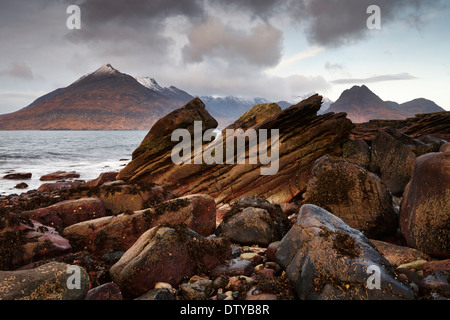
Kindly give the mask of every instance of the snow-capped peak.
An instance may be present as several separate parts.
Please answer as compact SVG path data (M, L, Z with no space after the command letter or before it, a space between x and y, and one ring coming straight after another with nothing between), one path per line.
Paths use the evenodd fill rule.
M150 89L158 91L163 91L164 89L157 83L155 79L148 77L136 77L136 80L142 85Z
M109 64L105 64L95 71L94 74L99 75L108 75L118 73L120 72L114 68Z
M106 76L116 74L120 74L120 72L114 68L109 64L105 64L95 71L84 75L84 76L81 77L76 81L73 83L77 83L91 75L98 76Z

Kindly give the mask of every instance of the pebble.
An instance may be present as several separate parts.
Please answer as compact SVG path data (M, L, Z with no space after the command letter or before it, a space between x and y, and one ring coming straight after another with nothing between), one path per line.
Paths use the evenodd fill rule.
M250 261L255 265L257 265L261 263L262 261L262 257L260 254L253 252L247 252L240 255L240 257L241 259Z
M400 268L409 269L421 269L423 265L427 263L428 261L421 259L419 260L418 260L398 266L399 270Z

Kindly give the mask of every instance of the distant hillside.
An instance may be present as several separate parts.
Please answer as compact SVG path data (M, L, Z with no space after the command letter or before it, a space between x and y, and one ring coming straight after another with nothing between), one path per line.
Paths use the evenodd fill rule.
M145 87L134 78L115 69L111 65L107 64L95 71L82 77L67 87L56 90L39 98L27 107L16 112L0 116L0 130L111 130L134 129L148 130L157 120L172 111L186 104L186 93L173 91L174 94L170 94Z
M382 119L399 120L414 116L417 114L440 112L446 111L433 102L422 98L413 100L402 104L390 101L384 101L364 85L362 86L355 86L350 89L344 91L336 102L331 105L327 112L346 112L349 119L356 123L362 123L377 119Z
M83 76L67 87L57 89L37 99L28 106L16 112L0 116L0 130L149 130L156 121L192 100L194 96L173 86L167 87L160 86L155 79L148 77L133 77L117 70L109 64L105 64L96 71ZM232 96L222 97L202 96L201 98L207 109L218 122L221 129L232 123L255 105L270 102L263 98L246 99ZM290 106L294 103L281 102L282 108Z
M67 87L57 89L37 99L28 106L16 112L0 116L0 130L149 130L156 121L184 105L196 97L174 86L166 87L160 86L155 79L148 77L133 77L117 70L109 64L105 64L94 72L85 75ZM357 86L345 91L335 103L324 97L318 114L346 112L349 119L356 123L362 123L374 119L388 119L399 120L419 114L445 111L432 101L421 98L401 104L390 101L384 101L365 86ZM223 97L200 96L207 110L218 122L220 130L231 124L255 105L272 103L264 98L243 98L231 96ZM283 110L313 95L295 97L290 101L280 101L276 102Z

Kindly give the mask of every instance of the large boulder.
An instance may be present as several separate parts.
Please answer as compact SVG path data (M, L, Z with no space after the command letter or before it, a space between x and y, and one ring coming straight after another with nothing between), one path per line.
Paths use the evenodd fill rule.
M300 299L317 300L352 299L413 299L414 295L408 286L396 280L393 267L376 249L366 236L357 230L351 228L340 219L327 211L314 205L307 204L301 207L296 224L291 229L278 246L276 255L278 263L285 268L287 277L294 283L296 291Z
M370 164L371 150L367 143L361 139L355 139L349 141L343 145L343 157L347 159L348 161L356 164L364 168L368 168Z
M0 270L13 270L19 267L40 259L49 258L61 255L70 252L72 248L68 240L60 236L58 232L53 228L45 226L35 221L12 214L3 209L0 209Z
M273 130L279 130L279 152L277 158L275 151L276 142L274 138L273 159L272 164L262 164L260 160L255 164L250 164L247 158L246 164L237 164L237 155L234 153L233 164L226 164L226 160L221 164L186 164L176 165L171 160L172 149L178 143L170 141L171 133L177 129L187 129L192 136L194 121L202 121L202 133L209 129L215 129L216 122L207 113L202 102L196 100L168 115L155 124L139 147L133 154L133 159L119 174L117 178L130 182L153 182L164 186L178 195L197 193L205 193L213 196L218 205L224 205L244 196L261 196L273 203L289 202L305 191L308 177L315 160L326 154L342 155L341 145L347 140L354 125L346 118L344 113L338 114L330 113L318 116L317 111L321 108L322 96L316 95L280 112L274 108L268 108L269 112L264 108L257 108L243 118L243 121L230 127L234 129L243 125L245 132L235 131L234 139L245 139L247 126L251 126L259 140L263 140L262 130L267 130L264 143L271 145L268 138ZM227 130L223 130L221 139L203 145L203 149L212 153L226 147ZM275 169L278 162L277 173L273 175L263 175L261 169L273 165ZM258 110L265 114L261 117L257 116ZM250 145L246 142L246 152L249 152ZM258 148L262 146L260 141Z
M106 210L102 201L97 198L82 198L82 199L62 201L48 207L36 209L34 210L21 212L18 216L29 218L37 221L45 225L57 228L63 228L84 221L102 217L106 215Z
M283 211L279 205L275 205L264 199L256 197L248 197L247 196L239 199L232 204L231 210L226 213L216 231L216 234L220 235L229 239L233 242L245 245L250 245L255 244L267 247L271 242L281 239L287 231L290 226L288 221Z
M377 135L372 142L370 166L370 171L378 174L381 179L388 187L395 196L401 197L406 186L411 178L413 171L414 163L417 157L424 154L429 151L428 146L424 143L410 137L398 130L393 130L389 129Z
M381 180L375 175L369 172L365 169L355 164L350 163L342 159L325 156L315 162L304 198L304 203L314 204L327 210L340 218L351 227L363 232L367 237L374 238L379 238L391 234L397 229L398 223L398 219L397 212L393 209L392 195Z
M145 210L140 210L134 212L100 218L75 224L64 229L63 234L72 244L77 250L86 250L96 254L105 253L109 251L117 251L129 249L144 232L153 227L163 224L170 224L177 225L184 224L189 228L204 236L214 233L216 226L216 211L214 199L207 195L192 195L166 201Z
M220 238L205 238L191 230L182 228L155 227L145 232L110 270L110 275L114 282L118 284L123 294L133 297L137 297L154 288L156 283L165 282L177 287L185 277L192 275L198 271L207 271L212 269L230 256L231 250L228 242Z
M57 262L51 262L34 269L14 271L0 271L0 300L80 300L84 298L89 289L89 277L84 268Z
M234 215L228 219L222 221L218 228L218 234L231 240L232 242L244 245L248 245L255 244L263 246L268 246L273 240L275 228L275 224L271 219L269 213L264 209L249 207L244 209L238 214Z
M432 153L424 155L418 158L415 163L413 176L405 191L400 210L400 226L403 234L409 246L413 247L431 256L442 258L450 258L450 205L450 152L445 153Z

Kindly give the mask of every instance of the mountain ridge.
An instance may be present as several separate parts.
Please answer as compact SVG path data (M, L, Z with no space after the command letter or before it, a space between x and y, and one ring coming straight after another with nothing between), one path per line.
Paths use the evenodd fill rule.
M221 97L207 96L195 96L174 86L163 87L152 77L135 77L119 71L110 64L105 64L95 71L84 75L66 87L57 89L38 98L27 106L13 113L0 115L0 130L149 130L156 121L195 98L199 97L205 104L208 111L219 122L219 128L225 128L254 106L274 102L261 97L247 98L232 96ZM324 97L318 114L346 112L349 119L356 123L382 118L395 120L404 119L417 113L424 113L445 111L430 100L420 98L401 104L391 101L384 101L364 85L360 87L356 86L343 92L335 103ZM283 110L313 95L293 97L291 101L275 101Z
M354 86L344 91L336 102L331 104L327 112L343 112L347 113L347 117L355 123L364 123L373 120L401 120L409 117L413 117L417 114L425 113L444 112L445 110L430 100L419 98L400 104L396 102L383 100L366 86Z

